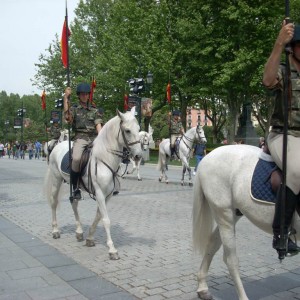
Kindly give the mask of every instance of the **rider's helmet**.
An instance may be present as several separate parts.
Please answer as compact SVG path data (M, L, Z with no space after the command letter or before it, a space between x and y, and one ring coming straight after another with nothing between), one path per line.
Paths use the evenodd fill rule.
M76 92L78 96L79 94L80 93L90 93L91 91L90 85L87 83L81 83L77 85L77 87Z
M291 43L292 45L298 42L300 42L300 25L295 25L294 31L294 35L291 41Z
M179 110L174 110L172 114L174 116L180 116L180 114L181 114Z

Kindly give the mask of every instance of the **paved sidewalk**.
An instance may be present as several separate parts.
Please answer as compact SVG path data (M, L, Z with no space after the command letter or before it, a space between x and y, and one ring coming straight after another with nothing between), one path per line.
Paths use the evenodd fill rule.
M137 298L124 291L82 266L77 263L72 259L61 253L51 246L44 243L40 240L6 219L0 216L0 262L1 266L0 277L0 299L25 300L39 300L54 299L61 300L66 299L71 300L102 299L100 300L119 299L133 300Z
M140 168L143 181L137 181L136 176L132 174L122 181L120 194L110 200L107 207L111 223L112 238L119 252L120 260L116 261L109 260L105 231L102 224L98 225L95 236L96 247L87 248L84 242L77 242L75 235L75 223L73 213L68 200L69 185L64 185L58 216L58 223L61 233L61 239L53 239L51 233L51 211L43 193L43 179L47 166L46 162L35 160L9 160L5 158L0 161L0 300L7 299L52 299L56 300L107 299L115 300L130 299L157 300L165 299L180 300L196 300L197 279L196 275L200 265L200 257L193 255L191 236L192 187L180 185L181 172L179 168L170 167L168 173L170 181L168 185L158 182L158 172L153 165L145 165ZM260 231L245 218L242 218L237 225L236 237L241 277L249 299L256 300L300 299L300 255L287 258L280 265L276 253L271 247L271 236ZM208 282L209 287L216 300L237 300L237 294L222 258L222 250L215 255L209 271ZM85 237L94 218L96 211L96 203L85 194L85 199L78 204Z

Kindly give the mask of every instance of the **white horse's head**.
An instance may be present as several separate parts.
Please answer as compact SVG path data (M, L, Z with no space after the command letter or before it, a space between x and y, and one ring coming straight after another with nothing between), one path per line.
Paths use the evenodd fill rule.
M139 131L140 127L135 117L135 107L133 107L130 112L122 113L118 110L117 111L118 117L119 117L121 121L120 126L121 133L123 138L123 147L127 148L131 155L134 159L138 159L141 158L142 154L142 148L141 150Z
M65 141L69 139L68 129L67 131L67 129L63 129L62 131L61 129L61 134L59 139L58 140L59 143L63 141Z
M196 128L196 139L197 143L207 144L205 143L207 143L207 139L206 139L203 127L199 125L197 125Z
M150 134L144 131L140 131L142 132L139 132L140 139L142 150L145 151L149 148L150 138Z

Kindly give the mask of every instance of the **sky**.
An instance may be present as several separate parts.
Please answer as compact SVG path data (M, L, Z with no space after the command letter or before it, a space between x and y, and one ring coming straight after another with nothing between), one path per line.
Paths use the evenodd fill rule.
M37 71L34 64L39 62L39 56L46 53L45 49L55 40L55 34L58 34L60 39L65 16L66 0L0 0L0 9L1 13L0 22L0 35L1 39L0 50L0 92L4 91L9 95L10 93L24 95L40 94L43 92L32 85L30 79L33 79ZM71 23L75 16L74 10L77 6L80 0L67 0L68 14L68 22Z

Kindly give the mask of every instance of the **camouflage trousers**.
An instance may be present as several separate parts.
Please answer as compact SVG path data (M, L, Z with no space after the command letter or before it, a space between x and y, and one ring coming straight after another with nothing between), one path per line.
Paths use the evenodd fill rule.
M287 157L287 172L286 183L288 187L292 190L295 195L298 195L300 190L300 162L299 157L300 141L300 137L296 137L288 134ZM273 159L279 168L282 169L282 155L283 145L282 147L283 139L283 134L271 132L269 133L267 144Z

